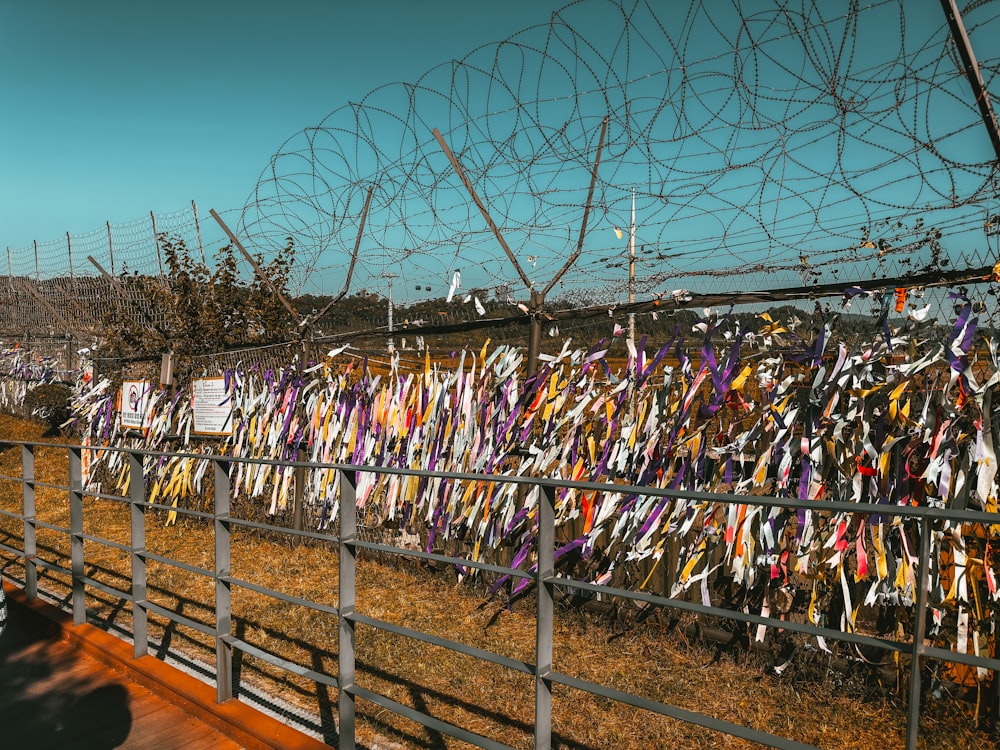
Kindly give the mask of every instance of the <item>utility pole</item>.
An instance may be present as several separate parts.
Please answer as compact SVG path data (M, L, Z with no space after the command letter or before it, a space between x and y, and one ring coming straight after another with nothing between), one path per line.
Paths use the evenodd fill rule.
M635 234L636 230L635 219L635 190L633 187L632 192L631 219L629 233L629 303L634 305L635 299ZM633 348L635 345L635 313L630 310L629 317L629 342Z
M398 275L393 273L383 273L382 275L388 279L388 329L389 335L387 343L387 347L390 354L394 349L393 328L394 324L393 319L393 298L392 294L393 286L393 280Z

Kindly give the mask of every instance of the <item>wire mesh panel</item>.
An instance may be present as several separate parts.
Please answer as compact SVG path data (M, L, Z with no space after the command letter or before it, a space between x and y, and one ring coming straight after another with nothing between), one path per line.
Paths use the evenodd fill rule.
M127 223L111 224L111 239L110 246L114 256L114 269L107 269L117 275L125 273L157 277L164 273L156 243L156 229L154 229L152 216L146 216Z

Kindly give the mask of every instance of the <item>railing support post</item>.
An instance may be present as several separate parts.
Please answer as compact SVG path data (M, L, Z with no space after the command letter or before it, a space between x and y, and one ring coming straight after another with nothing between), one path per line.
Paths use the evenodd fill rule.
M538 526L536 539L537 551L537 602L536 647L535 750L549 750L551 746L552 711L552 684L550 676L552 671L553 633L554 611L553 598L555 521L554 516L554 492L551 488L538 486L536 490L538 498Z
M145 510L146 498L145 493L143 460L141 456L135 453L128 453L129 469L130 541L132 579L131 584L134 654L136 659L148 653L148 622L146 602L147 598L147 577L145 553Z
M357 473L340 471L338 606L339 622L338 675L338 700L339 738L338 747L342 750L355 750L355 700L353 692L355 676L355 627L353 619L356 601L356 491Z
M79 625L86 622L86 607L84 581L84 562L82 468L82 452L79 446L69 447L69 493L70 515L71 576L72 584L72 609L73 625Z
M214 517L215 571L216 659L217 701L221 703L233 697L233 647L226 639L232 634L231 583L227 580L231 575L231 539L230 506L231 491L228 462L213 459L214 471Z
M304 495L306 476L305 466L295 466L294 471L293 516L293 530L297 532L302 531L304 527ZM302 462L308 460L305 452L301 447L297 449L295 461ZM302 537L295 535L293 544L298 547L302 541Z
M25 593L28 599L37 599L37 563L36 510L34 477L34 446L22 444L21 448L22 458L22 474L24 533L23 543L24 555Z
M931 527L930 520L926 517L921 517L919 522L920 540L916 593L916 598L914 607L915 619L913 634L913 639L908 711L906 747L910 750L917 750L921 696L922 692L921 679L922 652L926 633L926 611L928 596L928 579Z

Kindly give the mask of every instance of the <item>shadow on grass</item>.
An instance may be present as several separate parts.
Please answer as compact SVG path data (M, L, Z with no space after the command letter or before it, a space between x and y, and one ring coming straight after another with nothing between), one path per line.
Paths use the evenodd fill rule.
M336 726L337 700L336 690L319 682L295 683L278 678L261 663L236 650L233 668L234 690L241 699L287 715L287 710L268 701L266 696L248 694L243 686L255 686L255 693L268 691L260 685L279 683L281 693L273 697L297 705L305 705L318 716L311 728L321 733L324 742L335 745L338 739ZM410 707L427 714L430 704L440 707L433 714L438 720L449 722L449 714L460 712L488 721L512 734L531 736L532 724L469 701L454 693L428 687L379 665L358 660L355 667L360 676L399 686L408 693ZM241 640L248 640L248 634L284 642L290 649L307 655L308 668L328 675L325 664L337 658L336 650L328 650L328 644L318 644L295 637L253 619L234 619L234 634ZM188 633L188 629L171 620L164 625L150 619L150 631L157 659L180 655L188 666L194 653L214 652L214 647ZM446 747L446 736L438 730L426 728L423 734L404 731L381 718L386 712L376 705L371 712L359 710L358 717L377 731L396 738L407 746L432 749ZM214 609L205 603L157 585L149 585L148 598L176 614L214 627ZM89 621L105 630L131 635L130 626L119 623L119 616L128 611L128 600L90 589L87 595L104 605L103 611L89 610ZM59 605L66 610L71 604L71 587L60 575L39 567L39 586L57 598ZM103 566L91 563L86 570L87 575L122 591L131 590L129 577ZM38 555L59 567L70 568L70 558L64 551L39 543ZM597 750L553 733L553 744L568 750ZM194 663L195 669L204 679L214 680L214 669ZM0 543L10 545L21 538L0 528ZM20 565L20 560L4 561L3 568ZM45 583L54 584L60 591L49 591ZM523 699L533 703L533 694L527 693Z

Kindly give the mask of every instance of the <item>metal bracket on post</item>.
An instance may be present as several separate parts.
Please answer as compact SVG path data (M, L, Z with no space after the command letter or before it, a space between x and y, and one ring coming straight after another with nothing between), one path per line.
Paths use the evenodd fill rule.
M538 486L536 490L538 494L538 527L536 536L537 570L536 578L537 608L535 668L536 676L535 716L535 750L545 750L551 749L552 709L552 684L550 676L552 668L554 613L553 594L555 531L554 508L555 494L552 488Z
M148 617L146 604L147 594L147 577L145 553L145 508L146 500L142 457L135 453L129 453L129 495L131 534L130 540L132 577L132 609L134 656L138 658L148 653Z
M231 585L228 580L231 575L231 539L230 506L231 490L229 472L229 463L218 459L212 459L214 466L214 529L215 563L216 663L217 701L221 703L232 698L234 694L233 681L233 648L228 639L232 633Z
M357 477L356 472L340 471L339 542L338 609L339 620L338 677L339 750L355 750L355 700L353 692L355 676L355 627L353 619L356 601L356 493Z
M72 603L73 625L79 625L86 622L86 609L84 579L84 558L82 480L82 450L79 446L69 447L69 489Z
M28 599L37 599L37 551L34 458L34 446L22 444L22 469L24 545L25 593Z

